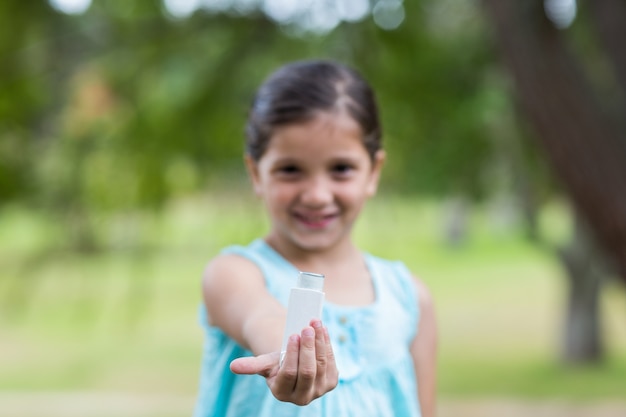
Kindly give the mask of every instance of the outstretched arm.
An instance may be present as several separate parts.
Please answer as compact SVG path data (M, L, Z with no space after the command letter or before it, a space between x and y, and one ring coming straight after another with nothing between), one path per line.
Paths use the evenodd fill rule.
M417 334L411 346L411 353L413 357L418 387L418 397L421 408L422 417L434 417L436 409L436 357L437 333L434 307L431 295L426 286L421 281L416 279L416 284L420 310L420 317Z
M289 341L283 365L279 364L282 339L286 316L286 309L267 291L263 277L257 267L249 261L234 255L226 255L217 258L208 265L203 277L203 295L210 323L219 327L242 346L257 356L237 359L231 363L231 371L240 374L258 374L266 378L268 386L277 399L301 405L307 404L334 388L337 383L337 369L327 332L319 319L311 321L311 326L303 329L301 335L292 335Z

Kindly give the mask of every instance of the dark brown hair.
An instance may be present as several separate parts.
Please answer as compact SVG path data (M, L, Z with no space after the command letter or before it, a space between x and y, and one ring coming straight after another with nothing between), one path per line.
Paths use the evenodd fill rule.
M250 108L246 131L246 151L256 162L262 157L267 148L275 128L290 124L310 120L318 111L345 111L360 125L363 135L363 143L373 161L375 153L381 148L381 130L375 97L371 88L361 75L353 69L332 61L315 60L294 62L281 67L268 77L259 88Z

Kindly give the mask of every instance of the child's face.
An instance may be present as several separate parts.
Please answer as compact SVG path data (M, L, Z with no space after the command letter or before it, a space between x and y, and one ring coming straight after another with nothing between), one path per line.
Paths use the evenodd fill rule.
M384 151L378 151L373 163L362 142L362 134L359 125L349 116L343 113L332 113L322 112L308 122L289 125L276 129L263 156L256 162L247 157L247 164L256 192L263 200L268 210L272 226L269 238L272 243L281 248L311 251L324 251L349 242L351 229L366 200L375 194L384 158Z

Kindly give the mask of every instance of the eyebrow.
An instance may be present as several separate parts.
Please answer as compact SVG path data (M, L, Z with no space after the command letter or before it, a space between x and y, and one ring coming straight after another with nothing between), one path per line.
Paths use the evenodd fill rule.
M294 164L300 163L302 159L291 157L284 157L282 158L278 158L273 161L272 160L272 165Z
M342 162L347 162L356 163L361 158L353 152L341 152L336 155L331 156L331 158L327 161L331 163ZM291 156L285 156L277 158L271 162L272 166L278 165L293 164L300 164L309 160L310 159L305 157Z

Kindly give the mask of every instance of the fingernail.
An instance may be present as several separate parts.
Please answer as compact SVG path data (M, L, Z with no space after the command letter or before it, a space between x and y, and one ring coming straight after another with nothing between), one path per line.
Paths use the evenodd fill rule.
M306 327L308 328L303 329L302 334L304 336L314 336L314 330L310 327Z
M289 339L292 342L298 342L299 338L300 337L296 334L294 334L290 336Z
M322 327L322 324L320 320L315 320L311 323L313 328L318 329Z

